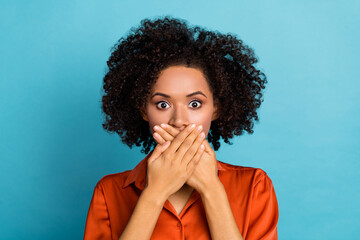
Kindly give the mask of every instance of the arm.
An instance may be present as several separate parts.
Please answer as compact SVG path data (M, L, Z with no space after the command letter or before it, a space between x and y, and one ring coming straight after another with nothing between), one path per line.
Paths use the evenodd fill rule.
M218 180L210 184L206 191L200 193L205 210L208 223L211 235L213 240L228 239L236 239L243 240L243 239L235 221L225 190L222 184L219 179Z
M205 210L208 223L212 239L217 240L226 239L237 240L243 240L242 236L239 230L234 217L223 185L218 177L218 171L216 163L216 155L207 141L204 141L205 151L201 160L191 177L188 179L188 183L196 187L201 196Z
M278 209L278 205L274 188L271 180L265 172L260 169L256 171L255 178L253 186L253 192L251 198L250 214L248 231L246 235L246 239L253 240L253 239L276 240L278 239L277 232L277 225L279 214Z
M111 234L110 223L107 206L105 200L103 189L99 182L94 189L93 197L92 198L88 212L85 228L84 236L84 240L99 239L111 239Z
M166 200L166 198L153 194L149 188L145 188L140 197L137 203L133 213L130 219L128 224L119 239L122 240L124 239L129 240L150 239L155 226L164 204ZM141 229L141 231L138 230Z
M128 240L135 239L150 239L158 218L163 207L164 202L166 201L166 197L162 197L147 187L146 187L141 194L128 224L119 239L124 239ZM100 184L95 187L92 200L89 208L84 235L84 240L97 239L111 239L111 231L108 212L102 188Z

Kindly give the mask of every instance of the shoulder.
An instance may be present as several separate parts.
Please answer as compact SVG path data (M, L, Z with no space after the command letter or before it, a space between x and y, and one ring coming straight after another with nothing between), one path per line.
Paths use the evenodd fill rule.
M123 187L124 183L131 172L131 170L127 170L127 171L117 173L109 174L104 176L97 182L96 187L99 187L103 189L116 187L121 188Z
M234 180L242 182L247 182L252 185L254 186L260 182L262 181L269 180L271 181L269 177L265 171L259 168L250 167L244 166L240 166L222 162L218 160L218 166L221 166L222 169L219 174L220 175L225 179Z

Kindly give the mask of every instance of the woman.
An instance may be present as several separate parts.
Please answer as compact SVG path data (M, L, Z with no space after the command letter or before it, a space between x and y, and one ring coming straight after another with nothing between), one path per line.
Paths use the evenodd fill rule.
M235 135L240 135L245 131L251 134L254 122L258 120L257 109L259 108L266 79L265 75L253 66L257 61L252 50L235 37L205 30L199 27L191 28L183 21L167 17L152 21L145 18L138 29L134 29L126 38L122 38L114 48L108 63L109 70L104 78L103 110L106 116L103 126L106 130L118 133L124 143L130 147L143 145L142 151L148 154L133 170L105 176L96 185L87 218L84 239L277 239L278 206L272 182L265 172L260 169L231 165L217 160L214 150L218 150L220 137L227 143Z

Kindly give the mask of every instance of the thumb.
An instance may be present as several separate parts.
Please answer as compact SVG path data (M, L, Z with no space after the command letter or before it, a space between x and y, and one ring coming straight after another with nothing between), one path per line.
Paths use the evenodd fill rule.
M155 148L148 161L151 162L157 159L170 145L170 141L167 141L163 144L157 144L157 146Z

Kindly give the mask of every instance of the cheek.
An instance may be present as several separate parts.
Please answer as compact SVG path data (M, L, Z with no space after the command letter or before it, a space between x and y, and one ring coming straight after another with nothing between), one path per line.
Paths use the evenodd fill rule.
M148 112L149 127L152 134L154 133L153 127L156 125L160 125L162 123L167 123L167 121L166 116L162 116L164 115L158 113L156 114L157 113Z
M205 134L205 137L207 137L211 124L211 118L209 118L209 121L207 121L202 124L203 126L203 130Z
M211 125L212 113L208 113L206 114L202 114L196 115L192 117L191 123L200 124L203 126L203 130L207 138L207 135Z

